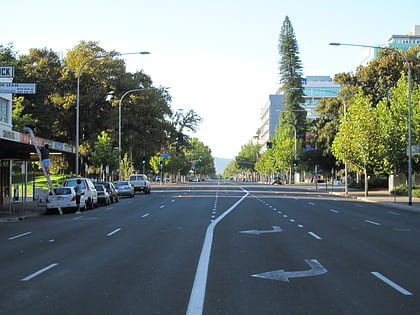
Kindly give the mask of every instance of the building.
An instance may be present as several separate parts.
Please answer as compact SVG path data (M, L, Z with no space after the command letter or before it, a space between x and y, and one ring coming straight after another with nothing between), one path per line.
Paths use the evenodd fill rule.
M12 179L13 171L12 165L19 163L22 167L22 174L27 170L27 163L32 160L37 160L35 152L34 144L30 136L22 131L16 131L12 130L12 105L13 93L22 94L35 93L35 84L13 83L14 67L0 67L0 210L11 211L11 205L13 200L19 200L18 191L14 184ZM75 147L62 143L37 137L35 137L35 144L40 147L47 143L49 144L51 153L71 154L75 154ZM24 188L26 191L26 184Z
M304 99L304 104L300 105L307 111L307 119L313 119L317 118L317 114L315 110L316 107L322 98L329 97L336 97L340 89L340 85L333 82L331 77L327 76L308 76L303 79Z
M333 82L331 77L327 76L308 76L303 79L304 101L301 105L307 112L307 118L312 119L318 118L315 109L322 98L327 97L336 97L340 89L340 85ZM284 98L284 94L279 94L283 92L279 89L276 94L269 96L269 99L261 110L260 124L260 128L258 129L256 139L259 144L265 144L270 138L275 136L275 132L276 128L279 123L280 112L284 110L285 106L283 102Z
M420 45L420 25L414 25L413 27L413 31L405 35L393 35L389 38L388 42L388 46L402 51L406 51L411 47Z
M257 142L260 144L266 143L270 138L275 136L275 129L279 122L279 115L282 110L284 110L284 106L283 101L284 95L275 94L273 95L269 95L269 99L265 104L261 111L260 123L260 127L257 132Z

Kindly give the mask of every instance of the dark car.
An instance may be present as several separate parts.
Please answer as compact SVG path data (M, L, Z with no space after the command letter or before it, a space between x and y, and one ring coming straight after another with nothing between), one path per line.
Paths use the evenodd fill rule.
M119 198L118 191L112 182L97 182L97 184L101 184L105 186L106 189L109 194L110 198L110 200L112 203L120 201L119 200Z
M94 184L97 191L97 195L98 203L99 204L109 205L111 203L110 198L110 196L106 189L104 185L96 183Z

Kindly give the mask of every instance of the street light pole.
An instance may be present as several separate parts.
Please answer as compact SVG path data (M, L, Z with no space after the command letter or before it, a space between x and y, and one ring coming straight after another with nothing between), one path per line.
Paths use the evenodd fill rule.
M329 45L338 46L350 46L370 48L385 50L391 51L399 55L403 59L406 64L407 68L407 81L408 89L407 93L408 103L408 149L407 151L408 159L408 205L412 205L412 116L411 93L411 67L409 62L405 55L398 50L394 48L390 47L385 47L366 45L340 43L339 43L334 42Z
M119 121L118 130L118 140L119 158L119 180L121 180L121 127L122 123L121 116L121 110L122 102L125 96L132 92L149 90L156 89L154 88L138 88L140 89L135 89L129 90L124 93L120 99L119 104L119 114L118 123Z
M86 64L95 59L99 59L107 57L112 57L124 55L139 54L150 54L150 52L144 51L140 52L124 53L108 54L97 56L95 56L85 60L80 67L77 74L77 80L76 103L76 128L75 151L76 149L75 156L75 170L76 176L79 176L79 142L80 134L79 136L80 124L80 78L82 71Z

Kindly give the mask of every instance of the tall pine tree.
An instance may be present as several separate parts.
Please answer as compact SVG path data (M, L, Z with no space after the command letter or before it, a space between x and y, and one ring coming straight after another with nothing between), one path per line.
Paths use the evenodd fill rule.
M299 55L298 45L292 25L288 16L287 15L283 23L279 39L279 43L278 47L280 56L279 69L281 89L285 95L285 110L280 113L280 124L288 124L292 125L296 128L298 137L299 139L303 139L306 128L306 111L300 106L304 101L303 95L304 95L302 83L302 67Z

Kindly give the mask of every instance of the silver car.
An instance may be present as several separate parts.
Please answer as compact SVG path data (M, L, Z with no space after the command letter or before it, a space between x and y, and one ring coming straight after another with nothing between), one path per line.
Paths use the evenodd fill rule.
M118 181L114 183L116 190L117 188L118 194L119 196L123 196L134 197L134 186L128 181Z

